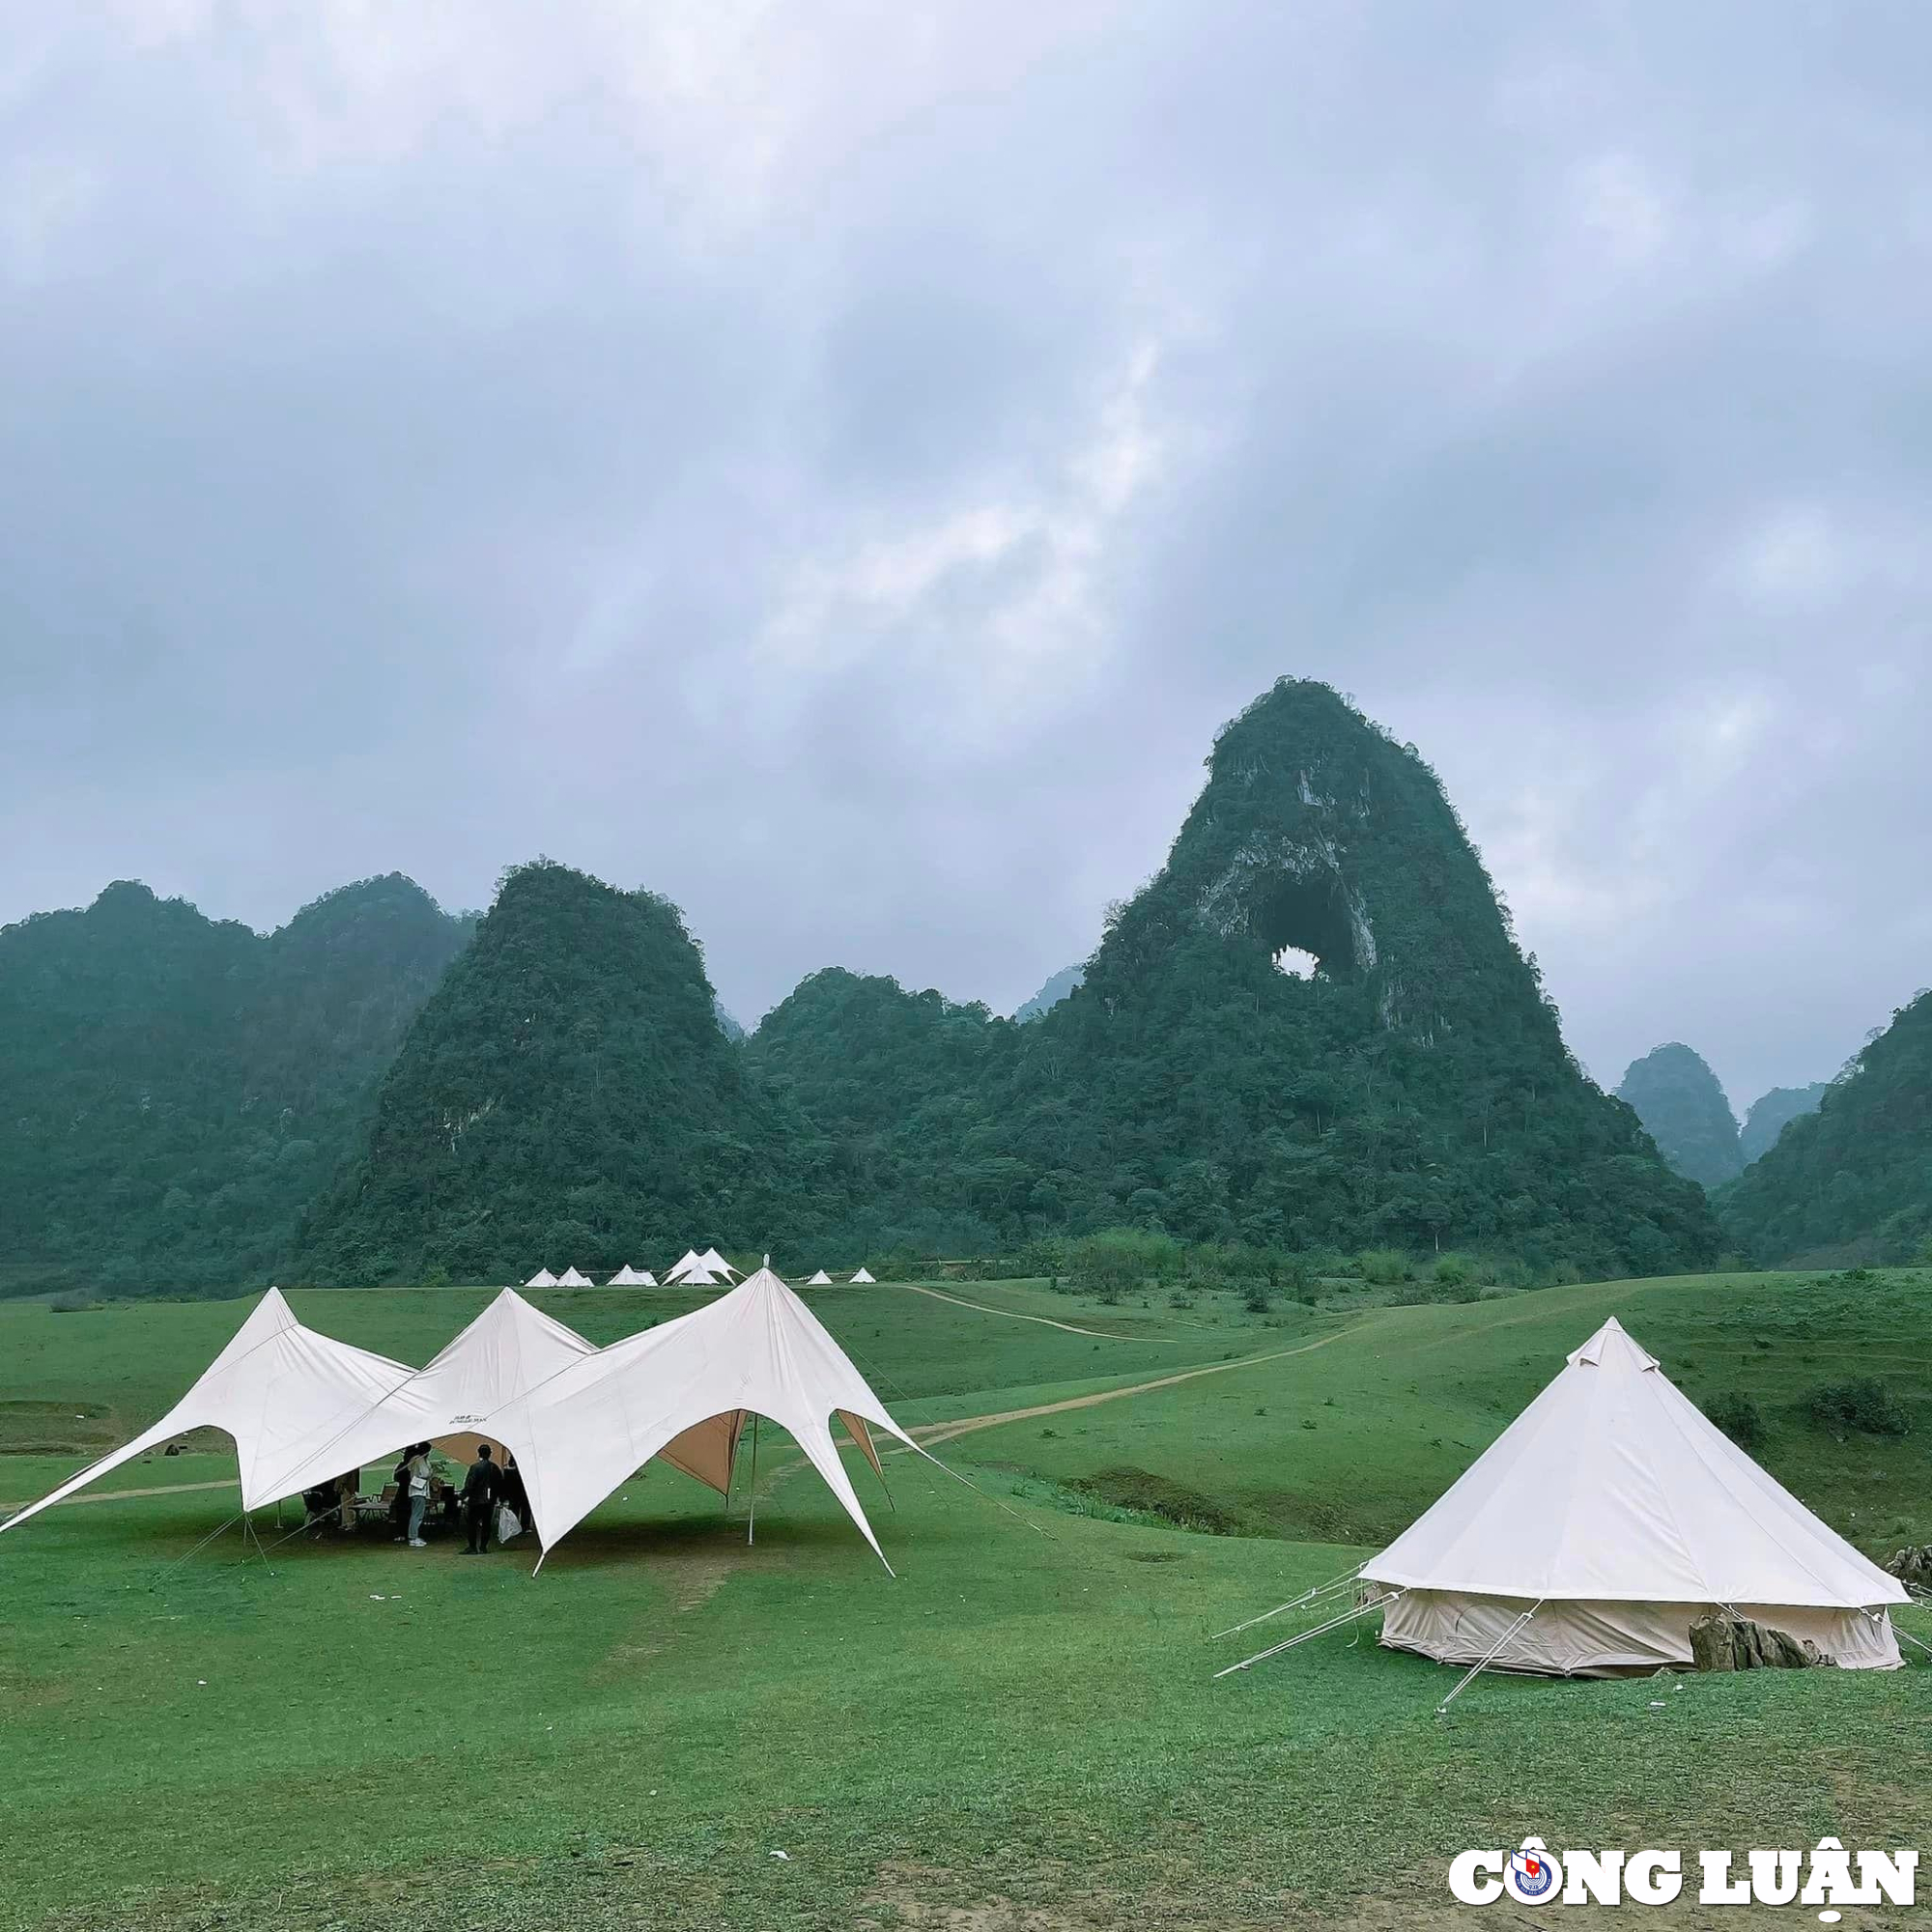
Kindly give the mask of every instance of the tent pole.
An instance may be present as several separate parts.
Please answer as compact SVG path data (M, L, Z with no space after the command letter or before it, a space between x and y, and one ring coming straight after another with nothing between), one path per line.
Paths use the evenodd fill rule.
M748 1546L754 1541L755 1502L759 1416L754 1411L753 1421L752 1467L749 1492Z
M1530 1621L1546 1600L1539 1600L1530 1609L1520 1615L1492 1649L1470 1668L1436 1708L1435 1715L1439 1717L1445 1713L1449 1705L1477 1675L1492 1662Z

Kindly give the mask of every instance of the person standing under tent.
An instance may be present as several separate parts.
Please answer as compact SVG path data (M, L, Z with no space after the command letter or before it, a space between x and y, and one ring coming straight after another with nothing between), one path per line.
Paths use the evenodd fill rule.
M488 1441L478 1445L477 1460L469 1466L462 1492L468 1543L464 1553L487 1553L492 1528L492 1513L499 1492L501 1472L492 1459L492 1450Z
M409 1462L413 1453L413 1444L405 1449L392 1474L394 1493L390 1506L392 1541L405 1544L410 1538L410 1482Z
M423 1442L412 1446L407 1461L405 1489L409 1499L409 1546L417 1548L425 1548L426 1544L421 1535L421 1526L429 1498L431 1443Z

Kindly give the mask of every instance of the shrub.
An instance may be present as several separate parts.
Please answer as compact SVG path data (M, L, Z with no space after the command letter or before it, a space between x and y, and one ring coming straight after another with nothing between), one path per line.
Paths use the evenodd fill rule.
M1829 1427L1844 1427L1874 1435L1899 1437L1910 1432L1910 1416L1887 1384L1875 1378L1857 1378L1838 1383L1820 1385L1810 1393L1809 1406L1813 1418Z
M1450 1253L1439 1256L1435 1263L1434 1272L1436 1283L1444 1287L1459 1287L1474 1279L1474 1271L1469 1262L1461 1255Z
M1357 1259L1362 1279L1373 1284L1386 1286L1400 1283L1409 1278L1410 1264L1406 1255L1395 1249L1375 1249L1364 1251Z
M1266 1314L1272 1306L1268 1288L1264 1283L1255 1282L1248 1287L1244 1296L1244 1306L1247 1312L1254 1314Z
M1704 1411L1708 1419L1742 1449L1751 1453L1762 1447L1769 1434L1761 1411L1750 1396L1741 1391L1724 1391L1716 1395L1705 1404Z

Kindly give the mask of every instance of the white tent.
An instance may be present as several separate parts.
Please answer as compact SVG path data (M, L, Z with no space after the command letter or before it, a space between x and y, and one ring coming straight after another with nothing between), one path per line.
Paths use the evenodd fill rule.
M569 1266L561 1276L557 1277L554 1285L561 1287L590 1287L594 1285L590 1278L581 1272L574 1266Z
M875 1277L862 1265L850 1278L852 1284L875 1284Z
M662 1277L667 1286L679 1282L690 1269L696 1268L702 1269L704 1264L701 1258L693 1250L687 1249L685 1253Z
M539 1289L558 1286L557 1279L547 1267L542 1267L523 1285L527 1288Z
M831 1285L831 1277L821 1268L809 1277L806 1285L814 1286Z
M412 1368L310 1331L298 1322L278 1289L270 1288L204 1374L161 1420L0 1525L8 1530L134 1458L193 1429L213 1428L227 1432L237 1444L243 1507L251 1509L296 1492L303 1486L292 1475L316 1443L336 1437L415 1373ZM338 1455L326 1472L332 1476L353 1467L350 1458Z
M1360 1571L1364 1581L1400 1593L1385 1608L1382 1643L1463 1665L1492 1657L1495 1667L1589 1676L1690 1662L1690 1623L1717 1605L1811 1640L1845 1667L1896 1667L1901 1661L1885 1605L1907 1601L1907 1591L1810 1513L1716 1428L1612 1319L1568 1358L1566 1367L1426 1515Z
M683 1287L715 1287L721 1285L721 1278L712 1273L708 1268L698 1265L687 1269L673 1281L671 1277L667 1277L666 1285Z
M608 1278L606 1286L657 1286L655 1279L648 1270L639 1271L627 1264Z
M315 1433L300 1448L304 1459L289 1469L278 1494L293 1494L339 1471L387 1458L412 1442L460 1440L451 1452L469 1461L477 1439L495 1441L484 1421L494 1411L595 1350L592 1344L528 1303L513 1290L505 1289L424 1368L414 1373L345 1424Z
M766 1266L708 1307L613 1344L567 1368L491 1417L486 1431L516 1453L546 1550L654 1456L727 1494L740 1435L754 1415L772 1419L787 1429L883 1562L883 1554L853 1490L830 1430L835 1414L876 1470L879 1464L870 1433L874 1427L916 1448L830 1335L793 1293Z
M723 1276L727 1282L741 1277L742 1270L737 1269L714 1248L708 1249L700 1259L701 1265L714 1274Z

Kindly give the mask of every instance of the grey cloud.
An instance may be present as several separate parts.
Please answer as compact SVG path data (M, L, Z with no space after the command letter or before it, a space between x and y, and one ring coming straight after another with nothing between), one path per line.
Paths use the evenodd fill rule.
M753 1018L812 966L838 961L1009 1007L1094 942L1103 907L1158 866L1217 724L1279 673L1326 676L1433 760L1466 816L1599 1076L1670 1036L1705 1050L1737 1100L1822 1074L1932 972L1932 931L1906 882L1925 868L1923 532L1928 507L1926 143L1913 83L1932 35L1916 9L1548 9L1529 6L941 8L908 14L488 7L382 16L320 4L298 16L213 8L42 18L0 79L0 918L79 899L127 873L264 925L340 878L400 866L453 904L483 901L500 866L541 849L684 904L728 1006Z

